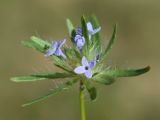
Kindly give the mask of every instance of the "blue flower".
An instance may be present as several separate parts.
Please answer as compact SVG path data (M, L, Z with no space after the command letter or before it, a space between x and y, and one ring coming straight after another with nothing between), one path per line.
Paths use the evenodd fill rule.
M74 41L79 50L81 50L85 43L85 38L82 36L78 34L77 34L74 39Z
M95 28L97 29L93 29L93 27L91 23L92 22L88 22L87 24L87 28L89 35L89 41L91 39L92 35L93 35L100 31L101 29L101 27Z
M78 48L79 49L81 50L85 43L85 39L83 35L82 34L82 28L80 27L79 26L76 30L76 35L74 39L74 41L76 45ZM89 21L87 24L87 28L89 36L89 40L91 40L92 35L93 35L100 31L101 29L101 27L99 27L95 29L93 29L93 27L91 23Z
M81 35L82 37L82 28L81 27L77 27L76 32L77 35Z
M64 44L66 40L64 39L65 40L56 41L52 41L51 47L47 52L45 55L47 57L52 55L61 56L64 58L66 58L65 54L62 52L61 48Z
M76 67L74 70L75 73L79 74L83 74L84 73L87 78L92 78L92 70L94 66L95 66L93 62L89 63L88 62L85 56L84 57L83 55L82 60L81 62L82 66Z

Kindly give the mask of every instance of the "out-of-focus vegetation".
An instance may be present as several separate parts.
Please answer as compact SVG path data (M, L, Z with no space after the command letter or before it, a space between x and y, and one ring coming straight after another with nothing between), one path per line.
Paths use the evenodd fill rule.
M122 1L114 0L58 0L9 0L0 0L0 6L0 69L0 120L47 120L51 119L56 120L75 120L79 119L79 111L78 90L77 85L72 89L52 98L40 103L35 104L26 108L22 108L21 105L32 98L40 96L47 92L50 89L56 87L56 84L60 84L60 82L47 81L43 81L31 83L14 83L10 81L10 77L29 74L33 72L54 71L58 69L53 66L50 60L46 59L43 55L31 49L25 48L20 44L21 40L27 40L31 35L36 35L48 40L56 40L63 39L63 36L68 37L67 29L65 23L65 19L69 17L76 26L80 23L79 19L84 13L87 17L93 13L96 14L100 22L102 28L103 40L104 45L106 45L113 29L114 23L118 23L118 38L106 63L123 67L143 67L149 64L152 68L150 72L138 77L118 79L116 83L110 86L98 85L99 93L99 97L96 102L90 103L88 98L86 99L87 111L87 119L98 120L160 120L160 83L159 78L160 42L159 38L160 26L160 1L152 0L120 0Z

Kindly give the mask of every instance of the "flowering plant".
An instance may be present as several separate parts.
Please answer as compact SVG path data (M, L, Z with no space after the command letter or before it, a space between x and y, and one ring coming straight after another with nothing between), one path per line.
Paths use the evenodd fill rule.
M91 100L95 100L97 96L96 88L92 84L92 82L95 82L107 85L109 85L115 82L115 78L124 77L136 76L147 72L150 68L149 66L139 69L121 69L110 66L105 66L105 60L108 56L108 54L112 48L113 44L115 41L116 37L117 25L115 25L109 43L104 51L101 46L101 38L100 34L101 28L95 16L90 17L88 22L83 15L81 18L81 23L79 27L75 28L70 20L68 18L66 21L72 45L72 47L63 47L67 39L65 39L58 41L52 41L52 43L37 37L33 36L30 40L26 41L22 41L22 44L27 47L33 48L44 54L44 56L52 59L55 66L61 68L64 72L41 73L32 74L28 76L16 77L11 78L12 81L17 82L27 82L34 81L51 79L51 80L55 79L60 78L66 79L65 83L64 83L57 88L53 89L47 94L43 96L33 100L23 105L23 106L27 106L32 104L43 100L63 91L64 90L68 89L73 85L78 82L80 86L80 100L81 120L85 120L84 90L87 90L90 96Z

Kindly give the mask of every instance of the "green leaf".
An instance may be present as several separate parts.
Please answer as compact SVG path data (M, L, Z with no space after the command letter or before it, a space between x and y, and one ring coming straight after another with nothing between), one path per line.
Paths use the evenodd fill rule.
M20 77L15 77L11 78L12 81L17 82L23 82L36 81L48 79L46 78L38 77L34 76L22 76Z
M69 60L77 59L81 59L81 53L75 49L71 48L65 48L64 50L65 54Z
M37 50L43 53L47 52L45 51L49 49L51 45L50 46L50 42L49 44L48 42L41 39L37 37L33 36L32 36L30 40L26 41L22 41L22 44L27 47L36 49Z
M148 65L147 67L139 69L123 69L125 70L121 69L108 69L103 72L100 73L94 76L93 79L94 81L99 82L104 84L108 84L106 85L113 83L115 78L122 77L126 77L137 76L145 73L149 71L150 69L150 68Z
M101 37L100 32L97 32L93 37L93 42L97 47L99 52L100 50L101 52ZM90 19L91 24L92 24L94 29L98 28L99 27L100 27L99 23L96 16L94 15L92 15Z
M70 87L74 85L72 84L74 84L78 81L76 80L70 80L72 81L68 81L62 85L59 86L59 87L52 90L47 94L40 97L36 99L30 101L22 105L23 107L28 106L33 104L44 100L59 93L65 90L69 90L67 89L72 88Z
M107 57L108 54L112 48L116 38L117 28L117 24L115 24L113 32L111 38L107 47L102 55L103 59L102 57L102 60Z
M92 84L88 81L85 81L85 85L88 92L89 92L90 98L92 101L96 99L97 95L97 92L95 87L91 85Z
M85 52L87 55L88 56L89 40L89 38L88 33L86 20L84 16L82 16L81 19L82 33L83 37L84 35L85 41L85 47L84 45L85 49Z
M58 58L60 57L54 56L52 56L54 63L54 65L66 71L67 72L72 73L74 71L68 67L70 66L67 66L66 61L63 61L65 60Z
M37 77L50 79L63 78L71 77L74 75L67 73L60 73L56 72L54 73L42 73L34 74L31 76Z
M76 31L71 21L69 20L71 19L67 19L66 22L67 27L68 29L69 35L71 39L72 43L74 43L74 39L76 34Z
M66 22L69 34L70 37L72 37L72 33L74 29L74 27L71 21L69 20L71 19L67 19Z
M12 81L17 82L28 82L37 81L50 79L65 78L69 77L73 77L74 76L68 73L60 73L56 72L58 73L39 73L28 76L15 77L11 78Z
M115 82L115 78L104 74L100 74L96 75L93 79L95 81L102 84L109 85Z

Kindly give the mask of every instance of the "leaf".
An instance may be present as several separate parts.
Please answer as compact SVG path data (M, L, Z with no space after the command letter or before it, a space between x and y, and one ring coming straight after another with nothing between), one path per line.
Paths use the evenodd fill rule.
M72 43L74 43L74 39L76 35L76 31L71 21L69 20L71 19L66 19L66 24L68 29L69 35L71 39Z
M42 77L50 79L61 78L71 77L74 75L67 73L60 73L57 72L53 73L42 73L34 74L31 76L38 77L44 78Z
M90 98L92 101L96 99L97 95L97 92L95 87L91 85L92 84L88 81L85 81L85 84L86 88L90 95Z
M64 50L65 54L69 60L77 59L81 59L81 55L80 52L75 49L71 48L65 48Z
M59 93L65 90L67 90L77 82L77 80L70 80L72 81L68 81L62 85L57 88L54 89L49 92L49 93L38 98L30 101L22 105L23 107L28 106L33 104L44 100Z
M49 44L48 42L41 39L37 37L33 36L32 36L30 40L26 41L22 41L22 44L27 47L36 49L37 50L43 53L47 52L45 51L49 49L51 45L50 46L50 42Z
M113 32L111 38L107 47L104 52L103 54L102 52L102 60L104 60L104 57L105 59L112 48L116 38L117 26L117 24L115 24Z
M35 74L28 76L15 77L11 78L12 81L17 82L30 82L43 80L52 79L63 78L72 77L72 75L68 73L60 73L56 72L58 73L41 73Z
M147 67L139 69L123 69L125 70L117 69L111 69L105 70L105 71L98 74L93 77L93 80L97 82L103 83L104 84L108 84L106 85L113 83L115 78L122 77L126 77L137 76L145 73L149 71L150 69L150 68L148 65Z
M100 50L101 52L101 37L100 32L97 32L93 37L93 41L95 42L93 42L97 47L99 52ZM100 27L99 23L96 16L94 15L92 15L90 19L91 24L92 24L94 29L98 28L99 27Z
M69 70L69 65L68 67L65 61L62 60L64 59L60 59L60 58L56 56L52 56L54 63L54 65L66 71L67 72L72 73L74 71L70 69Z
M96 75L93 79L95 81L102 84L109 85L115 82L115 78L104 74L100 74Z
M87 48L88 48L89 44L89 38L88 33L86 20L84 16L82 16L81 19L82 33L83 37L84 36Z
M71 19L66 19L67 29L68 27L69 36L72 37L72 33L74 29L74 27L71 21L69 20Z
M15 77L11 78L12 81L17 82L23 82L36 81L48 79L46 78L38 77L34 76L22 76L20 77Z

